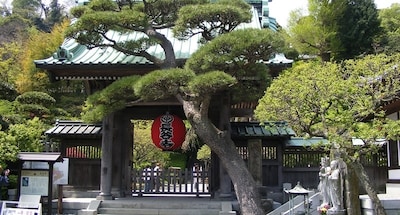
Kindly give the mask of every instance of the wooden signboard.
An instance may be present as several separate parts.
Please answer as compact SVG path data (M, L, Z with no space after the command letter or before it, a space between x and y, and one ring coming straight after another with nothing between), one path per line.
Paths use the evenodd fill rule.
M48 194L49 172L48 170L21 170L21 182L20 191L21 195L23 194L36 195L47 196Z

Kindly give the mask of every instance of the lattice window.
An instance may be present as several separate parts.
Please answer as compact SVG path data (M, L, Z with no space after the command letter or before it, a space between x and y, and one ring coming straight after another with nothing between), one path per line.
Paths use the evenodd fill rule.
M277 147L273 146L264 146L262 149L262 158L266 160L277 160L278 156L277 155Z
M248 158L248 150L247 146L240 146L236 147L238 151L238 152L241 156L243 160L247 160Z

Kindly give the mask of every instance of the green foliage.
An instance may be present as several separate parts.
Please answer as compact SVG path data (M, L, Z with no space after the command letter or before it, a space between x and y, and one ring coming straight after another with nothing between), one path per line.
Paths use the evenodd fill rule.
M217 1L216 3L210 4L189 5L183 8L179 11L178 18L175 24L174 33L178 38L187 39L196 34L201 33L204 39L208 41L215 38L217 36L230 32L237 27L240 23L250 22L251 18L250 7L244 0L232 0L228 1Z
M22 151L29 152L39 152L43 150L43 145L41 141L44 139L43 134L45 130L49 128L49 126L45 124L37 118L33 118L35 119L28 120L18 124L13 124L9 125L8 129L4 131L0 131L0 154L3 156L0 156L0 163L6 163L10 161L15 161L17 158L17 154Z
M62 7L58 4L58 0L52 0L49 5L44 4L41 0L12 0L12 14L20 16L29 21L33 23L38 30L46 32L50 32L52 28L56 23L60 23L65 18L65 14Z
M11 111L13 106L12 102L11 102L7 100L0 100L0 115L5 115L10 113L10 109Z
M40 16L38 10L42 9L41 8L41 2L36 0L14 0L12 3L13 9L13 13L16 13L24 17L24 18L34 20L32 19Z
M47 108L41 105L33 104L21 104L16 106L18 110L18 112L25 113L29 113L30 116L41 116L48 115L50 114L50 110Z
M220 71L214 71L198 75L196 76L189 82L188 87L189 91L195 94L199 97L203 95L207 95L213 94L219 91L227 89L236 83L237 83L236 79L228 74Z
M80 18L67 30L66 35L76 39L77 41L90 47L105 46L112 46L116 49L127 54L142 56L157 64L163 64L164 60L153 57L150 57L146 51L146 47L148 47L156 42L165 48L164 37L154 31L156 29L165 29L173 26L177 17L177 13L180 8L191 4L204 3L204 0L191 0L173 1L169 0L147 1L145 7L142 2L136 3L132 3L128 5L120 5L110 0L98 0L89 2L88 6L82 6L72 10L72 13ZM128 39L124 42L116 43L103 35L110 30L114 30L122 33L135 31L141 32L143 36L140 40L135 40L139 38ZM109 40L109 45L103 42Z
M377 43L379 43L376 51L382 51L388 54L392 54L400 52L400 4L396 3L398 4L394 4L389 8L379 10L379 17L381 21L381 27L383 28L383 32Z
M2 90L1 91L2 96L7 97L12 96L10 97L15 97L16 91L15 93L14 85L17 74L20 73L21 65L15 62L19 62L20 56L23 51L22 44L15 42L10 42L0 46L0 78Z
M21 104L35 104L47 107L54 105L56 100L49 95L47 93L34 91L30 91L20 95L16 98L16 101Z
M1 38L0 43L3 44L11 43L16 42L14 43L21 44L26 39L28 35L28 31L31 26L31 22L30 21L25 19L19 15L14 13L9 16L4 17L0 17L0 32Z
M42 141L44 138L43 134L45 130L49 128L49 126L45 124L37 118L35 118L26 121L24 124L14 124L9 126L8 135L14 138L15 142L13 142L18 148L20 151L29 152L39 152L43 150L43 145Z
M308 9L309 15L303 16L299 10L291 13L288 30L289 40L294 47L302 54L312 54L320 56L324 61L328 61L332 58L338 60L345 59L349 59L362 54L367 54L372 52L373 39L380 33L379 22L377 15L377 10L373 1L369 0L357 0L350 3L346 0L338 0L334 1L324 0L309 0L309 7Z
M248 68L250 68L261 60L268 60L274 53L279 52L278 48L284 45L283 40L280 35L268 29L247 29L243 30L238 30L220 36L203 46L191 56L186 63L186 67L198 73L203 73L214 70L218 70L223 71L239 79L244 76L250 76L253 74L247 74Z
M194 78L194 73L189 70L177 68L172 69L164 70L157 70L145 75L136 83L134 87L136 93L146 100L155 100L164 98L168 98L182 92L181 87L186 86L190 80Z
M3 164L9 161L14 161L17 159L17 155L19 151L18 147L16 143L16 138L10 135L3 131L0 131L0 154L3 156L0 156L0 164Z
M35 30L31 30L29 33L29 40L25 43L25 47L22 51L19 64L21 69L16 77L15 84L16 88L19 93L22 93L30 91L41 91L45 92L49 85L49 78L46 72L35 67L34 60L38 59L42 59L47 57L53 54L54 50L56 50L62 42L64 38L64 31L70 22L66 21L58 25L56 25L51 33L46 33Z
M0 99L9 100L7 101L12 101L16 98L17 94L17 91L9 84L4 82L0 82Z
M308 0L308 15L304 16L300 10L294 11L290 14L290 18L288 28L288 40L293 47L303 54L316 55L320 56L325 61L329 61L330 59L329 53L335 53L335 50L340 50L341 46L340 41L337 40L337 32L339 23L337 23L337 17L342 15L344 9L347 4L347 0L330 1L326 0Z
M209 146L205 145L203 145L200 149L197 154L197 159L201 161L210 160L211 160L211 150Z
M187 159L187 156L184 154L177 152L169 152L169 157L170 161L169 163L169 167L177 167L181 169L185 169L187 167L186 163Z
M18 175L10 175L8 176L9 180L8 189L17 189L18 183Z
M327 138L332 143L340 144L340 146L352 151L352 138L356 137L364 140L368 145L372 145L379 138L397 138L396 134L400 133L398 122L386 119L383 109L385 103L397 97L400 87L398 80L397 62L399 62L400 55L389 56L383 55L367 56L362 59L345 61L341 64L309 62L297 65L276 79L267 90L265 96L259 101L259 105L255 111L256 116L262 121L275 120L286 120L299 135L320 136Z
M27 92L18 96L15 101L14 107L16 108L16 112L22 115L27 119L35 117L39 117L43 119L51 117L51 109L54 108L54 107L56 100L46 93L33 91L31 92Z
M155 146L151 141L151 125L152 121L136 120L134 123L134 133L135 143L133 147L133 165L134 169L140 170L145 168L146 166L151 165L151 163L155 161L160 163L164 167L169 165L169 161L170 159L168 153L163 152L163 151Z
M268 68L259 61L269 59L274 53L279 52L279 48L284 46L282 35L267 29L262 30L256 29L247 29L245 30L238 30L220 36L203 46L189 58L186 64L186 68L190 69L200 74L215 70L222 71L236 78L238 83L232 88L233 102L252 101L259 99L262 95L263 91L269 84ZM230 81L229 84L234 83Z
M337 58L340 59L349 59L361 55L369 54L373 53L373 48L372 46L374 38L379 35L382 30L380 27L380 21L378 18L378 12L374 1L368 0L353 0L352 4L348 4L344 11L342 15L337 17L339 27L337 36L341 43L343 49L338 53Z
M63 7L59 4L58 0L52 0L49 6L49 11L47 12L47 16L45 22L48 25L49 29L52 29L55 25L60 23L66 18L65 13L63 10Z
M126 105L127 102L138 98L135 94L133 87L137 81L139 77L137 76L131 76L129 77L122 78L114 82L104 89L93 94L89 96L85 103L83 110L83 114L82 118L86 121L91 122L96 122L101 121L102 118L110 113L123 109Z
M239 79L237 84L232 87L232 103L241 102L253 102L261 98L264 94L264 89L267 89L271 82L271 78L269 74L267 65L263 63L257 63L246 69L246 74L250 75Z

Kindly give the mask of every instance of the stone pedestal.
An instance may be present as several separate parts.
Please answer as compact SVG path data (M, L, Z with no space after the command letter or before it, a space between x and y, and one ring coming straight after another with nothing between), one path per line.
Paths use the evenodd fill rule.
M346 210L339 210L331 211L333 210L328 210L327 213L327 215L346 215Z

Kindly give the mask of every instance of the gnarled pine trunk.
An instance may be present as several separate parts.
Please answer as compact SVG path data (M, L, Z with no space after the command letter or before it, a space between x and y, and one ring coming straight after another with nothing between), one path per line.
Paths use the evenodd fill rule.
M357 176L359 180L362 184L368 195L375 206L375 214L378 215L386 215L385 209L384 208L379 198L378 197L377 193L373 187L365 170L361 163L358 161L354 161L356 162L350 162L349 164L354 171Z
M206 112L202 112L198 109L196 109L194 102L186 102L183 102L184 111L187 118L190 122L196 133L201 140L210 147L213 152L218 155L218 156L230 177L232 181L235 191L241 210L241 214L246 215L261 215L265 214L261 206L261 199L255 182L245 163L237 151L234 142L230 139L230 134L225 131L218 130L210 120Z

